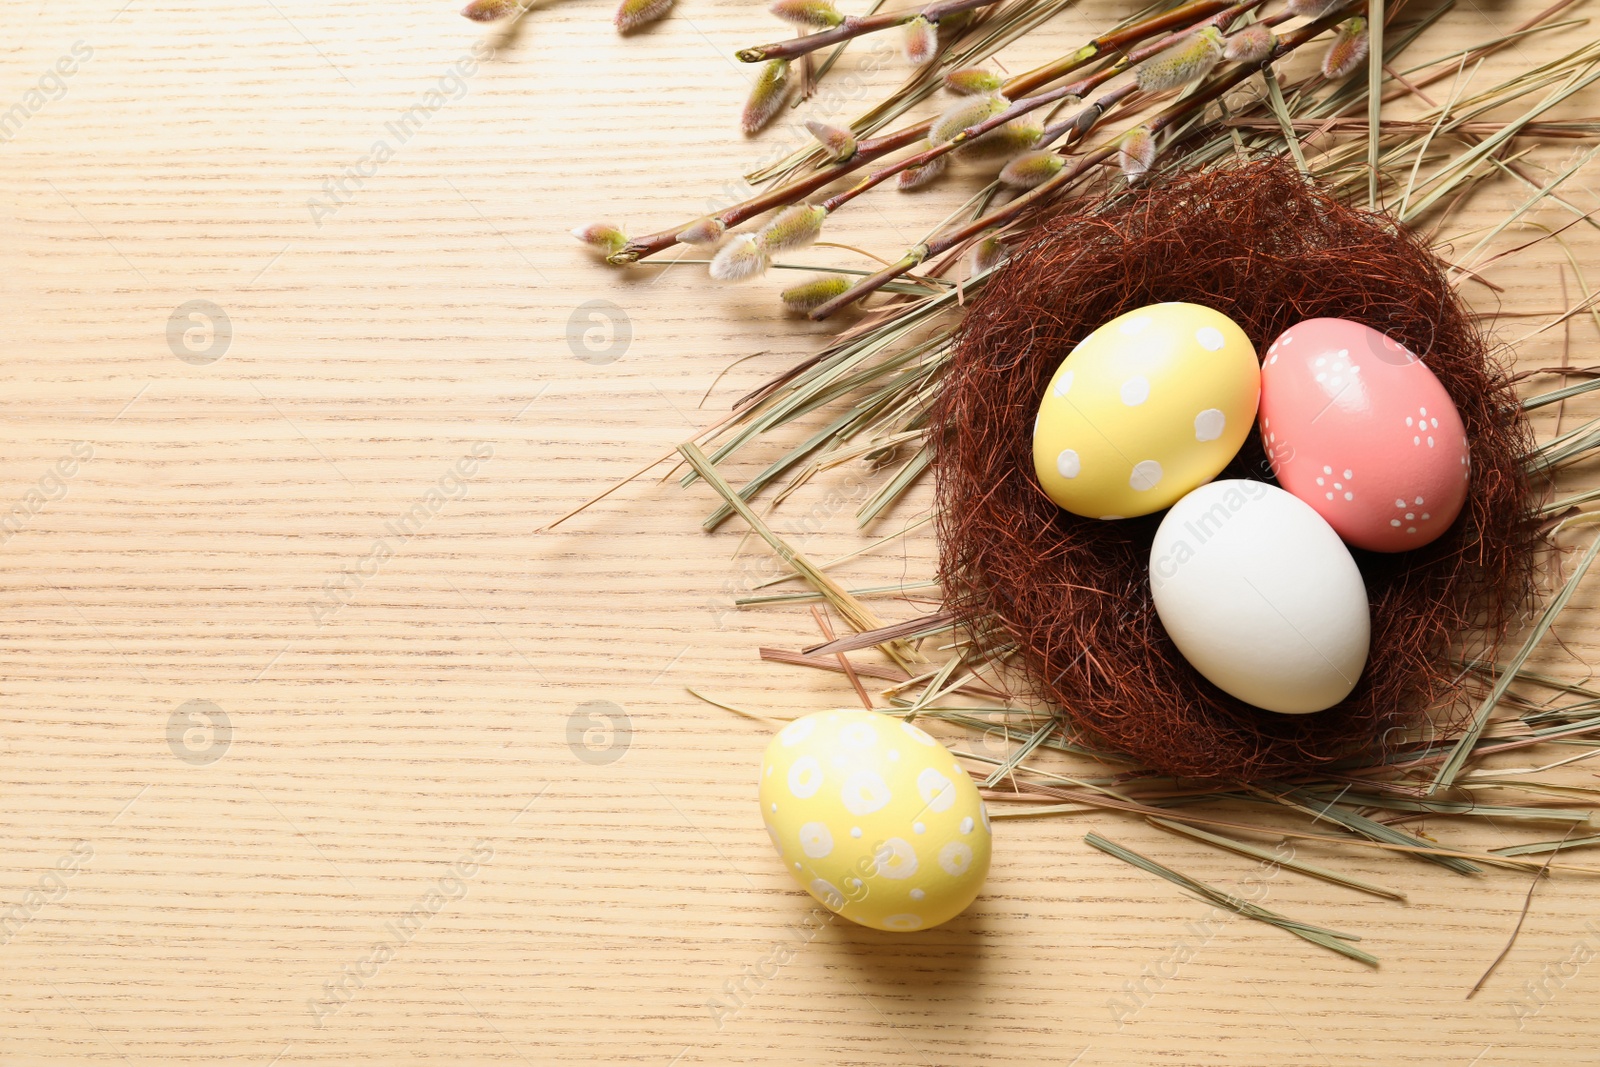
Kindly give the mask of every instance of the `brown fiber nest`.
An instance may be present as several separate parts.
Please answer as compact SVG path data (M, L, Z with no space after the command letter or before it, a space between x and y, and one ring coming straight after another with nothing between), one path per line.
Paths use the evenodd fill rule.
M1038 227L969 307L935 413L941 556L948 607L974 627L996 623L1018 650L1011 661L1036 697L1061 710L1082 736L1162 772L1188 778L1254 780L1303 773L1347 757L1381 755L1397 727L1417 726L1425 716L1448 719L1461 708L1459 659L1471 650L1493 649L1531 596L1538 530L1523 459L1534 442L1511 385L1427 247L1402 226L1343 204L1278 161L1209 169L1071 206ZM1347 700L1321 713L1295 717L1260 711L1218 690L1190 667L1166 635L1154 611L1147 578L1148 553L1161 514L1111 523L1081 518L1058 509L1037 486L1031 459L1032 420L1048 379L1070 349L1097 326L1134 307L1164 301L1191 301L1219 309L1241 325L1259 351L1294 322L1323 315L1359 320L1421 352L1460 410L1472 444L1469 499L1453 529L1428 546L1402 554L1353 553L1365 578L1372 609L1372 645L1366 672ZM1222 477L1271 477L1258 436L1254 434Z

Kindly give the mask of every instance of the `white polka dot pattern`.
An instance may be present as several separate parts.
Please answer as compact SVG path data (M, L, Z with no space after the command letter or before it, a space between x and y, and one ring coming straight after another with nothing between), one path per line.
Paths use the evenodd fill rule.
M811 858L824 858L832 852L833 842L831 833L825 824L818 822L809 822L800 827L799 838L801 846L806 855Z
M1208 408L1196 415L1194 421L1194 432L1196 441L1203 442L1213 441L1221 437L1226 426L1226 417L1224 412L1216 408Z
M881 775L874 769L862 769L852 772L842 785L841 797L844 807L853 815L866 815L880 810L890 802L892 795Z
M1124 406L1139 406L1149 399L1151 388L1149 381L1141 376L1136 376L1125 381L1120 388L1120 396Z
M884 878L899 880L909 878L917 872L919 864L916 852L910 843L900 838L890 838L881 846L876 855L878 875Z
M1142 492L1155 488L1162 481L1163 470L1160 464L1154 460L1143 460L1135 465L1129 479L1129 484L1132 489Z
M1238 325L1214 309L1191 303L1171 302L1134 309L1104 324L1076 345L1042 386L1033 432L1034 465L1040 487L1053 501L1072 513L1087 517L1146 515L1171 505L1184 493L1217 476L1239 450L1254 424L1260 379L1259 364L1249 339Z
M815 795L820 787L823 779L821 768L817 758L810 756L803 756L790 767L787 778L789 790L792 796L799 799L806 799Z
M940 866L949 874L953 876L959 876L965 873L972 860L972 851L970 847L959 841L953 841L946 844L940 849L938 859Z
M950 779L932 767L921 770L917 779L918 794L932 812L945 812L955 803L955 788Z
M785 866L814 899L846 918L882 930L910 931L934 927L958 915L976 896L988 871L991 849L989 820L970 777L945 747L918 726L875 712L841 710L810 715L783 729L766 749L759 776L761 808L767 831Z
M1264 370L1259 427L1278 484L1316 510L1349 545L1380 552L1398 552L1422 546L1443 534L1455 520L1465 500L1468 478L1466 435L1448 392L1422 359L1392 339L1361 323L1324 317L1297 323L1270 345Z

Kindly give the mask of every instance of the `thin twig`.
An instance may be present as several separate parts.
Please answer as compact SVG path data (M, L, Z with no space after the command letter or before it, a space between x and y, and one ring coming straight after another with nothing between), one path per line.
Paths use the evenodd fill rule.
M1550 864L1559 850L1559 846L1551 851L1544 864L1534 874L1528 887L1519 917L1503 948L1486 969L1464 998L1470 1000L1485 984L1503 960L1508 956L1518 937L1529 911L1535 890L1541 879L1547 876ZM1562 840L1572 833L1571 827Z

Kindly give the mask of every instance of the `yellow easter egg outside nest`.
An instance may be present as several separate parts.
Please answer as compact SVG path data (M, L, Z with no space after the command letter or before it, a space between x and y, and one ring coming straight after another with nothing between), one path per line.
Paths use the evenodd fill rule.
M1235 322L1217 310L1191 303L1171 302L1136 308L1100 326L1066 356L1047 385L1038 410L1033 439L1034 468L1042 490L1064 510L1089 518L1118 519L1149 514L1166 508L1190 491L1216 477L1238 452L1253 427L1260 395L1260 368L1252 343Z
M831 911L862 925L887 932L932 928L960 914L976 897L990 868L991 836L988 816L974 783L946 747L919 727L893 716L867 711L836 710L817 713L793 721L772 739L762 759L759 792L761 815L785 868L808 893Z

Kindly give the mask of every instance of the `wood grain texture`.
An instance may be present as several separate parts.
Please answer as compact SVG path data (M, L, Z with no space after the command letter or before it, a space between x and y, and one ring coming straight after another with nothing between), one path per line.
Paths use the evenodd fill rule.
M1363 935L1384 964L1375 972L1204 905L1081 844L1090 827L1226 887L1249 878L1255 865L1108 815L1000 823L994 873L978 905L944 929L904 937L807 919L812 905L773 860L753 804L755 763L768 727L695 701L685 684L779 719L852 699L842 677L757 662L759 644L796 648L819 639L805 606L737 613L732 598L777 572L734 523L707 537L708 491L644 479L550 534L539 527L674 444L826 333L773 314L776 281L711 289L697 267L607 273L570 244L568 227L604 217L641 231L693 216L738 173L802 137L792 118L760 141L741 140L732 120L752 76L730 53L775 34L758 3L692 0L648 32L619 40L599 0L543 4L507 36L466 23L449 2L317 3L308 0L18 0L0 12L0 111L22 101L78 42L91 51L0 148L6 211L0 249L0 512L21 513L0 550L0 1064L638 1063L686 1064L1496 1065L1594 1062L1600 968L1568 963L1582 945L1600 945L1594 879L1559 876L1542 888L1516 949L1478 1000L1462 999L1515 921L1527 878L1500 872L1466 880L1418 862L1299 853L1408 891L1409 905L1374 902L1280 872L1265 891L1273 908ZM1545 311L1579 299L1579 281L1549 244L1500 266L1501 295L1468 285L1478 307ZM889 253L914 243L948 192L866 200L835 236ZM774 512L772 522L820 560L860 546L851 511L822 484ZM224 308L233 332L218 360L186 363L168 342L168 318L191 299ZM1111 0L1088 0L1007 59L1015 71L1062 51L1121 15ZM932 573L927 529L851 564L849 585L881 584ZM1440 54L1517 23L1541 4L1465 4L1436 31ZM1596 592L1582 592L1547 663L1575 678L1597 661ZM609 301L632 338L610 363L574 358L586 301ZM1592 361L1596 324L1582 317L1515 350L1524 365ZM431 89L449 97L382 163L362 163ZM1533 37L1494 61L1501 71L1556 55L1563 41ZM1488 187L1463 232L1523 196L1509 183ZM349 166L370 169L330 213L311 204ZM899 76L886 69L833 107L844 119ZM1586 266L1600 244L1581 226L1566 235ZM871 532L889 533L927 507L922 495ZM1566 189L1583 211L1596 206L1588 172ZM1536 1014L1512 1009L1528 982L1543 983ZM1538 321L1508 318L1500 332L1514 340ZM885 603L896 619L928 605Z

